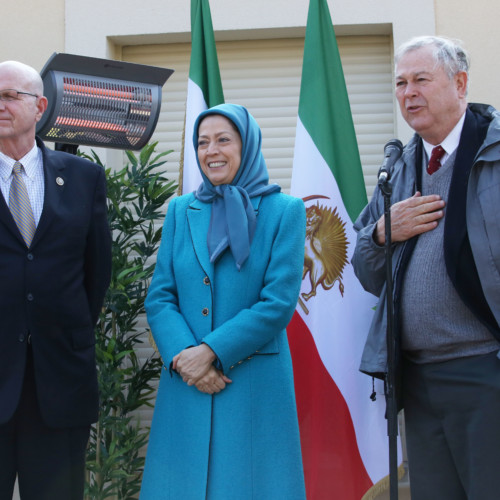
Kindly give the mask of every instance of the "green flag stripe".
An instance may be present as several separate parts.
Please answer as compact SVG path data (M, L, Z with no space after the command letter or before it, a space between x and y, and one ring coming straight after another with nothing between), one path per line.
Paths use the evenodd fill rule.
M302 77L299 106L299 117L319 151L329 166L335 178L350 218L353 222L367 202L359 153L341 61L329 10L326 0L310 0L305 40Z
M192 45L189 78L199 86L203 94L208 107L211 107L224 102L224 97L220 75L214 35L209 4L208 0L192 0L191 5L191 39Z

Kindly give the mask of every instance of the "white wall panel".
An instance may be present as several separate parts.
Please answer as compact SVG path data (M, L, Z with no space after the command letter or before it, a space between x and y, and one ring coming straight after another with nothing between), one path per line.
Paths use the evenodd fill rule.
M233 102L246 106L255 117L262 129L263 137L263 150L272 181L281 184L285 192L289 192L302 66L303 38L248 40L217 43L220 68L226 102ZM372 193L385 142L394 136L395 132L392 86L391 42L389 36L351 36L337 38L348 89L368 195ZM128 46L123 48L123 60L173 68L176 73L165 83L161 116L153 139L159 141L160 150L174 149L174 153L168 157L167 173L172 178L177 180L179 167L190 52L190 44L165 44L157 45Z

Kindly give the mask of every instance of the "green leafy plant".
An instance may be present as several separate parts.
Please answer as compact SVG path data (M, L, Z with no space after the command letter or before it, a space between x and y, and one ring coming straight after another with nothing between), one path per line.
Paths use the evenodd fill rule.
M108 199L108 218L112 234L112 276L110 285L96 330L96 353L100 394L100 410L98 422L92 427L87 456L86 500L98 500L110 498L124 500L136 498L140 488L144 463L144 448L148 441L149 429L145 428L138 419L137 412L141 407L152 407L155 394L155 384L159 377L162 365L159 357L155 354L144 360L140 360L137 351L143 344L149 332L144 319L144 302L148 286L154 270L154 264L151 258L157 251L161 238L161 222L164 216L166 200L174 194L177 186L162 175L159 168L167 161L162 158L170 152L155 154L156 143L143 147L138 158L127 150L128 164L118 172L106 168ZM96 153L92 152L88 159L103 165Z

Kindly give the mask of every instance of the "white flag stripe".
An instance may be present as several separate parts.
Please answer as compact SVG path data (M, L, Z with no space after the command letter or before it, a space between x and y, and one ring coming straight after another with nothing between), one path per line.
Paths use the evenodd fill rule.
M182 190L183 194L189 193L197 189L202 181L202 178L197 165L196 156L196 152L194 148L192 139L193 135L193 129L196 119L201 112L207 109L207 105L204 98L203 93L199 86L189 78L188 81L187 101L186 112L184 146L183 175L183 181Z

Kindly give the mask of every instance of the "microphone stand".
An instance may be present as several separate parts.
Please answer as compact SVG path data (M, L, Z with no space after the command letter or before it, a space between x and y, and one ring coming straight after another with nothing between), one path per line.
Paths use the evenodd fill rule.
M397 449L398 424L397 419L397 407L395 389L395 354L396 348L394 328L393 281L392 273L391 228L391 207L392 185L389 180L388 174L384 176L379 176L378 184L384 198L385 242L386 291L387 303L387 333L388 367L386 377L386 395L389 447L390 500L398 500Z

